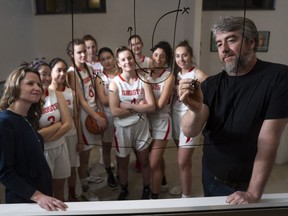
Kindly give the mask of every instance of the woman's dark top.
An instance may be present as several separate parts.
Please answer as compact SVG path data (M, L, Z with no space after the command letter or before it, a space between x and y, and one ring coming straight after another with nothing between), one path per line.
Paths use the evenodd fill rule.
M43 137L34 130L31 123L24 117L8 110L4 111L0 112L0 181L5 187L5 199L6 203L25 203L32 202L30 199L35 192L37 190L47 195L52 196L52 176L48 165L44 156L44 146Z

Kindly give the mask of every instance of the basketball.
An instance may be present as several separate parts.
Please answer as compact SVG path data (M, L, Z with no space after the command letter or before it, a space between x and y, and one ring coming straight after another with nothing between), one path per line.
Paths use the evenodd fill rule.
M85 121L85 125L87 129L90 133L96 134L100 134L104 132L104 130L101 130L98 125L95 119L94 119L89 115L88 115ZM107 119L104 113L102 112L96 112L99 116L104 117L106 119Z

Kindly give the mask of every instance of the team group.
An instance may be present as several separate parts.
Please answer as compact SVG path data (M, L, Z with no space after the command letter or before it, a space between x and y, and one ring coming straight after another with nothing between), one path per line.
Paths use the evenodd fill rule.
M0 101L0 179L6 190L6 203L35 202L43 208L49 210L66 209L64 190L66 179L68 183L68 201L77 201L76 182L79 176L83 196L87 200L97 200L97 196L88 183L102 180L89 172L90 151L96 145L101 145L101 155L107 174L107 186L113 189L120 187L119 200L126 200L129 194L128 179L128 169L130 154L134 152L142 173L143 184L142 199L158 199L161 188L167 186L163 156L169 140L173 140L177 146L182 198L191 197L191 185L192 181L191 158L194 150L199 144L199 134L203 131L204 139L202 165L202 180L204 196L227 196L227 203L234 204L252 203L260 200L273 165L282 133L287 123L288 113L288 66L264 61L256 57L258 42L258 31L253 21L247 18L237 17L222 17L212 28L223 69L220 73L209 77L195 65L192 48L186 40L179 42L173 51L169 42L161 41L154 46L150 58L142 54L143 43L139 35L132 35L128 40L128 46L120 46L114 53L109 47L102 47L97 53L97 41L90 35L86 35L81 39L75 39L68 43L67 53L71 60L69 68L62 58L55 58L48 63L40 59L22 65L11 73L5 83L3 95ZM85 124L88 116L95 120L103 134L93 134L88 130L89 124ZM112 172L111 150L115 152L117 164L116 173ZM105 117L98 113L105 112ZM172 67L173 58L176 64Z
M43 105L39 132L44 138L45 156L53 176L53 193L54 197L64 201L64 185L68 178L68 201L76 201L80 199L75 191L77 176L77 170L82 188L82 198L89 200L99 200L95 193L89 186L89 182L102 181L99 177L89 175L90 150L96 145L101 145L101 155L107 175L107 185L112 189L120 187L120 193L117 200L126 200L128 195L128 173L129 157L132 150L136 156L138 169L142 169L143 185L142 199L157 199L162 188L167 186L165 174L165 163L163 157L168 141L172 139L172 134L178 149L178 153L182 190L182 197L190 197L192 177L191 170L191 157L194 149L199 143L199 138L187 138L180 130L180 119L188 108L179 101L177 90L179 79L192 78L201 82L208 76L196 67L193 61L193 50L187 41L180 42L175 49L175 60L179 72L176 78L171 70L172 62L174 58L172 48L168 42L161 41L152 48L151 58L143 55L142 50L144 43L139 35L132 35L128 41L128 46L119 47L115 53L107 46L97 50L97 43L93 36L87 34L81 39L75 39L68 44L67 53L71 59L72 66L68 67L66 62L59 58L52 59L49 64L42 59L38 59L28 65L40 73L45 96L45 104ZM104 130L103 134L97 136L86 129L85 121L88 115L95 119L100 128ZM111 165L111 149L115 150L117 161L117 180ZM105 112L106 119L99 115L95 111Z

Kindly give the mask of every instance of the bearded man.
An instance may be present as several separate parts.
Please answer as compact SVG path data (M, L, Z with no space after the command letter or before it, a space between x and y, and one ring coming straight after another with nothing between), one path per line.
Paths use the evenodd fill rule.
M202 182L205 196L228 196L226 202L232 204L237 204L258 202L261 198L275 160L282 133L287 123L288 113L288 66L259 60L256 56L256 52L258 44L258 32L253 20L241 17L223 17L211 28L217 45L219 56L223 66L223 71L213 76L208 77L201 85L190 79L180 81L179 89L180 100L190 108L180 122L184 133L188 137L195 137L203 130L204 139L202 169Z

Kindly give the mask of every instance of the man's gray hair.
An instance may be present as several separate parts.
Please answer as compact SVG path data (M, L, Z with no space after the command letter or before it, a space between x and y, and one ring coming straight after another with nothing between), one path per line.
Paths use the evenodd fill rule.
M246 41L247 42L252 40L255 41L255 46L254 50L256 51L256 50L258 46L258 31L256 26L254 22L251 20L247 18L239 17L229 16L227 17L221 17L218 22L213 25L211 29L214 38L215 38L217 33L222 32L230 32L234 31L238 32L243 35L243 36ZM244 29L244 34L243 32Z

